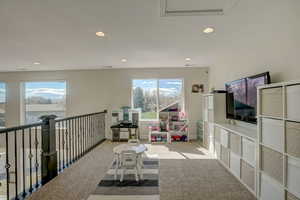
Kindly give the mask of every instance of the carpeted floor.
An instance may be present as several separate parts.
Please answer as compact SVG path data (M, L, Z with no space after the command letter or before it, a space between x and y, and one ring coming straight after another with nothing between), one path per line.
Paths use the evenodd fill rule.
M215 160L208 155L206 150L202 148L196 143L174 143L172 144L165 144L147 145L149 150L147 154L157 155L160 159L160 174L159 181L160 199L164 200L253 200L255 199L249 191L243 186L224 168ZM89 196L96 188L98 183L105 175L113 159L112 148L118 144L106 141L69 168L27 199L34 200L86 200Z
M144 177L138 181L136 181L135 171L131 169L127 169L124 173L124 177L122 183L120 180L121 174L121 170L118 170L116 180L115 175L116 162L113 163L111 167L107 172L104 178L101 180L96 189L90 196L88 200L106 200L116 199L120 200L135 199L133 200L140 199L159 200L159 161L158 157L154 157L150 158L145 156L143 158L143 166L141 170Z

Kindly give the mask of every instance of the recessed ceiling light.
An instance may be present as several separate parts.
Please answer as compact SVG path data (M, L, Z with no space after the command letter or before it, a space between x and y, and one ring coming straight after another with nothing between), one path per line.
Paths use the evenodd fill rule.
M39 62L35 62L32 64L36 65L40 65L42 63Z
M123 58L122 60L121 58L121 62L127 62L127 59Z
M191 58L188 57L184 59L187 61L191 61Z
M105 33L103 32L96 32L96 35L99 37L104 37L105 35Z
M208 27L204 29L203 32L208 34L209 33L213 33L214 32L214 28L210 27Z

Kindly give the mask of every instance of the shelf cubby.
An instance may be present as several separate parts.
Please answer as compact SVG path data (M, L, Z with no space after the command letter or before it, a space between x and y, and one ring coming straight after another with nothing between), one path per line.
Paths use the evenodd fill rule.
M241 156L241 136L237 135L238 134L231 133L230 136L230 147L232 152L237 155Z
M300 124L299 122L295 122L287 121L286 124L286 144L287 144L286 148L287 154L296 157L300 159Z
M258 161L259 169L257 173L259 177L258 188L259 193L258 198L263 200L267 199L284 200L300 200L300 109L299 105L300 99L300 81L292 81L294 82L279 83L268 85L258 87L258 117L259 157Z
M221 142L220 137L220 135L215 135L214 127L214 123L218 121L224 121L225 119L226 114L225 99L225 93L220 93L216 94L207 94L203 95L203 127L204 125L203 132L203 146L212 152L216 151L215 150L214 143L215 137L217 137L217 141Z
M287 182L287 186L288 190L294 193L295 195L300 196L300 189L299 191L300 185L300 160L297 160L293 158L289 157L287 159L287 178L286 176Z
M221 160L228 168L229 166L230 161L229 159L230 153L229 149L225 147L222 145L221 146Z
M284 188L283 188L278 184L271 179L271 178L266 175L262 173L260 175L260 187L261 185L260 192L260 199L263 200L283 200L285 197L285 193Z
M268 88L261 91L261 113L262 115L278 117L282 117L283 115L283 91L282 87L277 87L273 88Z
M241 157L233 152L231 152L230 155L230 167L231 171L236 177L240 178L241 176Z
M244 183L250 188L254 191L255 189L255 171L254 167L250 165L246 162L243 159L241 162L241 178Z
M229 148L229 142L230 134L227 130L223 129L221 129L220 136L220 141L221 145L227 148Z
M216 158L220 160L221 158L221 144L219 142L215 141L215 151L214 149Z
M300 121L300 109L295 109L298 108L294 106L299 105L300 99L300 85L298 84L294 84L296 85L290 85L286 87L286 114L287 118L296 121Z
M255 166L255 160L256 162L255 155L255 149L256 149L254 141L248 139L244 137L242 139L242 156L243 160L244 160L250 164L250 165Z
M263 146L261 146L261 170L262 170L268 175L276 180L280 183L283 184L283 154L280 153L275 151L270 148Z
M280 152L283 152L284 148L284 143L283 145L284 137L284 124L283 120L279 120L267 118L262 118L262 122L261 141L262 143L267 145Z

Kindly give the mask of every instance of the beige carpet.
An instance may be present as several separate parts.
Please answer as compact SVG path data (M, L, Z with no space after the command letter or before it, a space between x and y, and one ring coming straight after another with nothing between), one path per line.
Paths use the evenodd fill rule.
M175 143L166 145L162 144L152 145L148 144L148 154L153 155L157 155L160 159L160 199L163 200L240 200L253 200L255 199L249 191L243 186L215 160L208 155L205 149L201 148L197 143ZM98 183L104 176L112 161L112 148L118 144L107 141L88 154L61 174L56 178L31 196L29 200L85 200L95 189Z

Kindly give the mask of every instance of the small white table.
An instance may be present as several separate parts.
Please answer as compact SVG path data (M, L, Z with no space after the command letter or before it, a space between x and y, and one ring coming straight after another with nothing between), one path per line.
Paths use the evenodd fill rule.
M134 151L138 154L141 154L145 152L146 150L147 152L147 147L143 144L134 145L132 144L121 144L113 148L113 152L116 154L120 154L123 152L121 151L126 151L130 150Z
M136 152L138 161L140 166L144 165L143 164L142 155L146 150L147 152L147 147L143 144L133 145L135 144L121 144L113 148L113 151L115 155L115 160L116 164L115 169L115 181L116 179L120 163L120 156L123 151L134 151Z

